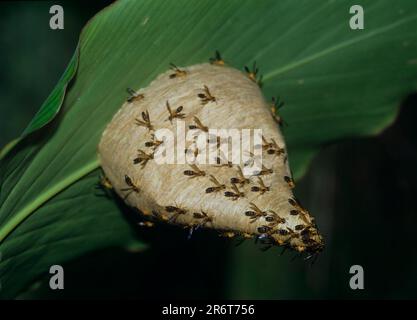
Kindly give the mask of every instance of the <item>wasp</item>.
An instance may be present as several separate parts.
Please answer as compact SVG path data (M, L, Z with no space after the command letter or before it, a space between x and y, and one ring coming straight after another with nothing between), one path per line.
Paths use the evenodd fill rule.
M145 142L145 146L148 147L153 147L154 151L155 150L164 142L162 141L157 139L154 134L151 134L151 139L153 140Z
M198 94L199 99L200 98L202 105L205 105L209 103L210 102L216 102L216 98L210 93L209 89L205 84L204 87L204 93L202 93Z
M238 177L232 177L230 180L232 184L240 184L238 185L243 186L245 184L249 184L250 182L250 180L244 176L243 172L240 166L237 167L238 171Z
M100 189L105 193L101 196L104 196L108 198L111 198L112 196L113 187L110 181L104 174L100 174L100 176L99 180L95 186L96 189Z
M263 152L264 151L268 149L273 148L277 146L277 144L273 138L271 138L271 142L268 142L264 135L262 135L262 144L258 144L253 147L257 149L262 148Z
M200 211L202 212L197 212L193 213L193 217L199 221L199 222L194 228L194 230L196 230L201 227L205 226L207 223L211 223L213 220L213 218L209 216L208 215L207 213L202 210Z
M301 219L307 224L310 224L310 222L307 217L309 212L300 205L298 200L290 198L291 199L288 199L289 204L296 208L292 210L290 210L290 215L297 216L295 215L300 215Z
M216 165L216 166L221 167L227 167L231 168L233 167L233 163L232 162L227 160L222 151L219 152L221 153L220 157L215 157Z
M255 148L262 148L262 150L267 152L269 154L275 154L279 155L285 153L285 152L284 148L280 148L274 139L272 137L270 142L268 142L266 138L262 135L262 141L263 141L262 145L256 145Z
M170 75L169 76L170 79L184 77L187 75L187 72L184 70L178 68L175 64L171 63L170 64L170 69L174 71L174 73Z
M260 195L263 195L265 192L270 191L270 187L266 187L261 177L258 177L258 182L259 186L252 186L251 189L252 192L260 192Z
M104 188L106 190L112 190L113 188L113 187L110 181L104 174L100 174L100 180L98 184L99 189L100 188Z
M206 172L198 168L197 165L193 164L192 164L189 166L193 169L191 170L186 170L184 171L184 175L189 176L191 178L192 178L196 177L201 176L199 177L207 175L206 174Z
M279 156L280 155L285 153L285 149L283 148L278 148L276 149L269 149L268 148L267 153L271 155L275 154ZM285 157L284 162L285 164L287 160L287 157Z
M138 193L140 192L140 188L136 185L128 175L125 175L125 182L128 187L126 188L121 189L122 192L128 191L124 197L125 201L129 195L133 192Z
M202 124L202 123L198 117L194 116L193 119L195 123L195 125L190 125L189 128L191 130L195 129L199 129L205 132L208 132L209 130L210 129L206 126Z
M256 61L254 61L253 66L251 71L247 66L244 66L244 69L247 74L248 78L259 85L261 85L262 77L262 75L258 80L258 70L259 72L257 65L256 66Z
M284 181L288 184L291 189L293 189L295 186L295 184L292 178L288 176L284 176Z
M185 118L185 114L181 112L183 110L183 106L181 106L177 107L174 111L172 110L171 109L170 105L168 101L166 101L166 106L169 113L170 114L167 120L169 120L171 123L172 125L172 120L175 118L181 119Z
M207 140L208 145L209 144L216 144L216 148L219 149L223 143L224 144L229 143L229 138L222 138L213 134L210 134Z
M268 226L262 226L257 228L258 232L262 234L267 234L271 232L272 228ZM261 239L265 238L265 236L263 237L257 237L257 239Z
M244 193L240 191L235 183L232 183L232 187L233 191L228 191L224 192L224 196L227 197L232 198L233 202L234 201L241 197L244 197Z
M285 124L286 125L287 125L285 121L277 114L277 111L283 107L284 106L284 102L279 100L281 99L278 96L277 100L275 97L272 97L271 102L272 100L270 107L271 114L275 122L281 127Z
M192 154L194 158L193 160L189 159L190 163L192 161L194 162L196 160L199 153L199 150L196 146L193 151L191 148L185 149L185 153L186 155L190 155Z
M213 175L210 175L210 180L215 186L207 188L205 191L207 193L211 193L220 191L225 189L226 187L226 185L225 184L221 184Z
M187 213L187 210L179 208L180 207L174 206L166 206L165 209L168 213L172 213L173 214L169 220L167 221L172 222L176 222L177 219L179 215L182 215Z
M143 99L144 99L144 94L140 94L133 90L134 89L128 88L126 90L129 95L130 95L127 99L128 102L130 103L134 101L139 101Z
M154 153L148 154L143 151L139 149L136 151L138 152L137 159L136 157L133 161L134 164L141 164L141 167L144 168L148 161L152 159L153 159L154 155L152 154Z
M266 168L263 164L262 166L262 169L255 172L254 175L257 176L272 174L274 170Z
M215 52L215 56L210 58L209 60L210 64L221 66L225 65L225 63L221 56L220 52L217 49Z
M141 113L142 119L142 120L135 118L135 121L138 126L141 126L146 128L150 131L154 130L154 129L151 123L149 113L147 110Z
M250 223L253 223L262 217L266 217L268 215L266 211L263 211L257 207L254 203L251 202L250 204L250 208L251 210L246 211L245 214L246 216L250 217Z
M265 221L269 222L269 226L272 227L273 227L279 224L283 224L286 222L285 218L281 218L275 211L271 210L269 210L270 215L269 215L265 217Z
M295 228L294 226L295 230L300 231L304 230L306 227L306 226L302 224L298 224L300 225L296 225Z

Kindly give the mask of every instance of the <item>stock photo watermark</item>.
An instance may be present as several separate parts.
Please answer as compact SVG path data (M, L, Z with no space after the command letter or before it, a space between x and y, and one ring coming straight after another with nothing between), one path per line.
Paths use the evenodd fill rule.
M363 290L364 288L364 270L362 266L358 265L352 265L350 268L349 273L353 275L350 279L349 284L350 288L353 290Z
M64 10L62 6L58 5L54 5L50 7L49 12L52 15L49 21L49 25L52 30L63 30L64 28Z
M349 19L349 25L352 30L363 30L364 28L364 10L362 6L360 5L354 5L350 7L349 12L349 13L354 15Z
M49 270L49 274L52 274L49 281L49 285L50 289L55 290L63 290L64 288L64 270L62 266L60 265L52 265Z
M168 164L211 165L226 166L244 164L243 173L246 176L256 175L263 168L262 161L262 150L273 148L278 151L284 152L283 146L279 146L275 140L268 141L262 134L262 129L212 129L204 126L200 123L196 126L188 126L192 128L186 132L186 122L178 119L175 123L175 130L164 128L156 130L152 135L152 140L145 143L146 147L154 147L151 153L139 149L136 156L134 156L133 163L145 166L148 161L152 159L157 165Z

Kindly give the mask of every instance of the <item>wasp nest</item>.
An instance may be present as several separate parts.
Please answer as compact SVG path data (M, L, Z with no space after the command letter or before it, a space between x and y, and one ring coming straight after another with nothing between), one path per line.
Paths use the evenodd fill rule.
M285 143L276 121L280 119L272 113L270 106L265 102L256 80L256 70L244 73L224 65L219 59L213 63L195 65L185 68L179 68L173 65L170 70L160 75L147 87L138 91L129 90L130 96L107 126L99 145L99 155L102 167L115 192L130 206L137 208L147 218L189 227L191 231L201 227L216 229L226 236L240 235L244 238L255 238L268 245L281 245L302 252L315 253L322 250L323 242L312 217L299 203L292 193L294 185L289 168ZM230 153L230 139L211 134L212 129L235 129L239 133L250 130L252 139L249 151L240 150L242 156L231 158ZM162 163L160 158L168 159L170 140L166 132L174 133L174 161ZM206 142L204 151L196 141ZM229 147L229 151L222 151L225 145ZM243 145L241 134L239 146ZM186 160L194 157L194 162Z

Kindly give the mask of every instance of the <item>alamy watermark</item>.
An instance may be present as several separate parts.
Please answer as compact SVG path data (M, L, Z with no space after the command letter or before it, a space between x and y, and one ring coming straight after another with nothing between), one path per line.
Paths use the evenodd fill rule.
M64 29L64 10L62 6L58 5L54 5L50 7L49 12L52 15L49 21L49 25L52 30L60 29L60 30Z
M354 275L350 278L349 285L352 290L356 290L358 289L363 290L364 288L364 270L362 266L358 265L352 265L350 268L349 273Z
M360 5L354 5L350 7L349 12L349 13L354 15L349 19L349 25L352 30L360 30L364 29L364 10L362 6Z
M193 129L186 131L186 126L185 121L176 120L175 131L167 128L158 129L153 134L153 141L149 143L156 146L151 156L154 160L156 164L198 164L203 165L207 164L211 165L244 164L243 173L246 177L255 174L262 169L262 147L265 142L261 129L213 129L205 128L205 130ZM141 162L140 154L138 156L137 163ZM143 156L147 156L144 151L140 151ZM273 139L272 140L278 149L279 147Z

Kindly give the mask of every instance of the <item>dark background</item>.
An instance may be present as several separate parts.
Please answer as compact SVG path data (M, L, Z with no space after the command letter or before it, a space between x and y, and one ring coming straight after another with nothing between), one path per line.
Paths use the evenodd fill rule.
M57 292L48 289L47 278L41 280L19 298L122 298L274 298L278 299L331 298L382 298L386 299L417 298L417 252L415 239L417 222L417 131L414 124L417 119L417 95L413 94L402 101L401 111L394 124L376 137L346 140L325 147L314 160L307 175L297 184L297 195L315 215L327 242L327 248L313 267L298 259L291 262L292 254L277 257L278 265L262 265L263 257L278 256L280 251L254 252L248 242L236 248L234 242L220 238L212 232L202 232L188 242L184 231L176 227L159 226L153 230L140 231L152 248L143 253L131 253L113 249L95 253L65 265L65 290ZM2 63L0 75L0 143L1 147L20 134L56 84L75 50L81 28L94 14L111 2L0 2L0 59ZM63 5L65 12L65 30L49 30L49 7L53 4ZM363 266L365 273L365 290L354 291L349 288L349 267L355 264ZM237 265L248 248L260 269ZM281 273L279 283L263 287L269 273ZM252 280L241 284L238 277L248 277Z

